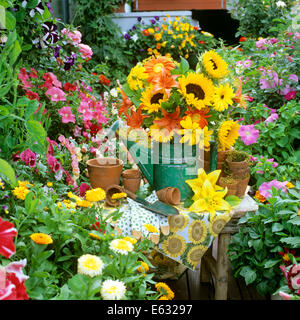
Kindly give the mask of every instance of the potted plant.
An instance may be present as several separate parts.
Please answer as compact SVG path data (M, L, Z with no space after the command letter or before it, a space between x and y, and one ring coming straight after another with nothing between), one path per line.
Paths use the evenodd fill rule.
M228 190L227 195L227 196L232 195L236 195L237 193L238 184L238 180L233 178L233 177L229 175L230 176L221 177L219 178L218 185L224 188L227 187Z

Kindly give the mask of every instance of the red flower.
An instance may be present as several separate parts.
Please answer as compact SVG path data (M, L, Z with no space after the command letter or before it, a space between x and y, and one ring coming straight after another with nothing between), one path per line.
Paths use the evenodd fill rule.
M75 84L72 84L68 82L64 84L64 90L68 92L69 91L75 91L77 87L76 86Z
M13 238L17 235L17 231L13 223L3 220L0 216L0 254L1 254L8 259L9 258L15 253L15 248Z
M247 40L246 37L240 37L239 42L245 42Z
M201 40L197 41L201 44L205 44L205 41Z
M104 85L109 86L111 81L104 75L102 73L99 77L99 83L100 83Z
M31 100L35 100L39 101L39 95L35 92L30 91L26 91L25 95Z
M101 228L101 225L99 221L96 221L95 223L91 225L91 229L94 230L98 231L105 234L107 232ZM97 218L96 216L96 220L98 220Z
M293 255L296 259L297 257L294 255L296 254L296 250L293 249L289 250L288 248L284 248L284 251L279 252L279 254L283 257L283 261L282 262L287 266L289 266L291 264L291 260L290 259L289 254Z
M90 186L88 184L84 183L82 183L79 188L79 192L81 197L84 197L85 195L86 191L90 189Z

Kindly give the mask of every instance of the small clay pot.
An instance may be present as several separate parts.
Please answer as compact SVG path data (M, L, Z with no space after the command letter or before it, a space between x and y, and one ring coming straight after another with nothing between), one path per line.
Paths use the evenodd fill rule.
M232 195L236 195L237 192L238 182L237 180L234 180L233 183L229 183L224 181L224 177L221 177L219 180L219 181L218 185L224 188L227 187L228 191L226 195L227 196Z
M180 203L181 195L180 191L178 188L169 187L156 191L157 196L159 199L161 201L167 204L173 205L177 205Z
M246 178L239 180L237 180L237 189L236 196L241 197L243 197L245 194L246 188L247 190L248 183L250 179L250 175L249 174Z
M101 188L105 190L110 186L115 184L116 185L120 185L120 179L123 166L123 161L116 158L94 158L96 159L91 159L87 161L87 165L88 173L90 181L92 188Z
M121 202L122 199L112 199L113 194L117 193L121 193L125 191L124 190L121 186L117 185L111 185L109 186L108 186L105 192L106 192L106 202L109 206L113 207L117 207L120 206Z
M136 193L138 190L140 186L141 181L141 177L137 178L123 178L123 182L124 188L134 193Z
M141 176L141 174L139 170L137 169L127 169L129 170L124 170L121 175L122 175L123 178L131 178L129 179L136 178L140 178Z
M218 151L217 156L217 170L221 170L221 172L220 177L221 177L225 176L224 171L224 164L228 150L224 151ZM210 151L204 151L204 169L206 173L209 173L210 171Z
M248 168L249 168L249 163L247 161L235 162L229 161L227 158L226 161L228 165L230 171L233 172L239 170L244 170Z

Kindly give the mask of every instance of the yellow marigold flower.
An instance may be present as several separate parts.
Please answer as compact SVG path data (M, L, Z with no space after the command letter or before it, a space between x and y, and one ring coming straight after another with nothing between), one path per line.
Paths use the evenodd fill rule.
M152 28L148 28L149 33L152 34L156 31Z
M27 188L29 186L33 186L33 184L32 184L27 181L19 181L18 179L18 186L21 187L26 187Z
M150 224L144 224L144 226L147 230L148 232L153 233L158 233L158 229L154 226Z
M142 261L137 261L142 265L136 270L141 273L145 273L149 271L149 268L148 264Z
M264 196L260 194L258 190L257 189L255 196L255 197L258 201L263 203L267 201L267 200Z
M136 66L132 68L127 78L127 81L131 90L138 90L138 88L142 88L143 86L143 81L147 79L148 78L148 74L144 71L146 71L144 67L140 65L136 65Z
M106 196L105 191L101 188L94 188L96 189L87 190L85 196L87 201L94 202L100 201L104 200Z
M166 295L162 295L158 300L169 300Z
M93 238L100 240L101 240L100 236L97 235L93 233L89 233L89 235Z
M135 244L137 241L137 239L130 237L124 237L123 240L131 242L133 244Z
M51 236L48 235L43 233L34 233L30 235L30 237L35 243L40 244L49 244L53 243L53 241L51 237Z
M154 37L156 41L160 41L162 37L162 34L160 33L156 33L154 36Z
M53 183L51 182L47 182L47 186L50 187L54 186L53 185Z
M290 182L289 181L286 185L287 188L294 188L295 186Z
M166 283L162 282L159 282L155 284L155 286L156 290L160 293L162 293L166 296L167 300L172 300L174 297L175 296L174 293Z
M93 205L94 204L86 200L80 199L79 198L76 202L76 205L81 207L88 208L92 207Z
M112 195L111 199L114 200L123 198L127 197L127 194L123 192L119 193L116 193Z
M25 200L26 195L31 191L26 187L22 186L21 186L14 188L12 191L13 195L19 199L24 200Z

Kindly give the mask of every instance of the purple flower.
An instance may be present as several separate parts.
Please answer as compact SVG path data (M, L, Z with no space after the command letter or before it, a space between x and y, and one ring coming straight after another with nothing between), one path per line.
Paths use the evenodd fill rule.
M138 18L137 16L137 20L140 22L142 19L143 18L139 16Z
M239 134L241 138L241 139L245 145L249 145L257 142L257 140L259 136L259 130L258 130L254 128L254 124L250 125L244 125L240 126L239 130Z
M129 39L132 37L127 33L125 33L124 36L124 38L128 40Z
M51 6L50 2L47 2L46 5L48 8L51 14L55 13L54 12Z
M267 123L275 121L278 119L278 114L276 113L272 113L265 121L265 123Z
M152 19L150 20L152 24L155 24L156 22L156 20L154 19Z
M69 57L65 57L67 58L67 61L64 61L64 70L68 70L73 66L77 56L75 53L71 53L73 54Z
M287 192L287 189L286 184L288 183L287 181L283 182L277 181L276 179L269 182L264 182L259 188L259 193L265 197L266 198L272 197L269 191L273 190L272 189L272 187L276 188L277 190L281 189L283 192Z
M61 48L62 47L58 46L53 49L54 51L54 57L57 58L59 57L59 52Z
M255 162L257 161L257 158L252 156L251 154L250 157L250 161Z
M159 18L158 16L154 16L155 20L157 20L158 22Z

